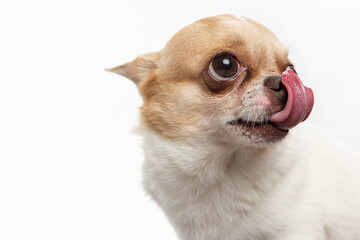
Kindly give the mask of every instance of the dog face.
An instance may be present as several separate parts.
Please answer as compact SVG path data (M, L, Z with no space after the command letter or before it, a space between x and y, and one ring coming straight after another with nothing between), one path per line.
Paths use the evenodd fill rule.
M222 15L200 20L182 29L170 40L162 51L141 56L129 63L114 68L109 70L130 78L137 84L144 101L141 111L142 121L150 128L156 131L165 137L175 139L183 139L194 137L231 145L248 145L261 147L277 141L285 137L288 132L288 127L279 127L269 121L274 114L282 111L288 103L288 95L289 91L282 83L282 74L292 72L293 65L288 58L288 50L279 41L273 33L257 22L228 15ZM308 115L309 110L300 113Z

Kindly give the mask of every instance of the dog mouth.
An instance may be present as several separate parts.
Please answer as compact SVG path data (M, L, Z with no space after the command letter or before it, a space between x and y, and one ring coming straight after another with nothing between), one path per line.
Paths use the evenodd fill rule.
M245 120L241 118L240 118L233 120L227 123L234 126L239 125L243 127L249 128L262 127L266 126L267 125L273 126L273 127L278 129L282 131L289 131L287 130L281 129L275 126L273 123L266 120L262 121L259 121Z
M260 142L275 142L285 137L289 131L289 130L279 128L272 123L266 120L260 121L256 121L246 120L239 118L228 122L228 124L239 130L241 135L251 138L254 137Z
M266 124L270 124L269 123L268 121L259 121L243 120L242 118L238 118L238 119L233 120L229 122L228 123L228 124L233 125L239 125L247 127L257 127L262 126Z
M281 111L277 113L272 115L269 119L273 124L279 128L284 129L290 129L294 127L298 124L306 120L309 116L312 110L314 103L314 95L312 89L304 86L297 74L292 70L290 69L282 73L282 83L285 87L287 92L287 99L285 107Z

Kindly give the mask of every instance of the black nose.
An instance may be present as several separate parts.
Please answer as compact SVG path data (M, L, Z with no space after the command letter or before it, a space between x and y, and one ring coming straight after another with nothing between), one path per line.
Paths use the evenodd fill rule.
M270 75L272 76L268 76L265 80L265 86L274 91L275 91L275 95L278 99L283 101L287 99L287 92L285 87L282 83L282 76L280 75Z

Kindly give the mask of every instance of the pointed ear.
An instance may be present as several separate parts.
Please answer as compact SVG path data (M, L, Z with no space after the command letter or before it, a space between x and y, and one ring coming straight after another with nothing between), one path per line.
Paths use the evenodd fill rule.
M152 72L156 69L160 54L158 53L160 52L150 52L152 53L145 54L136 58L136 59L131 62L126 63L122 65L109 69L105 69L108 71L116 73L128 78L134 82L137 85L142 81Z

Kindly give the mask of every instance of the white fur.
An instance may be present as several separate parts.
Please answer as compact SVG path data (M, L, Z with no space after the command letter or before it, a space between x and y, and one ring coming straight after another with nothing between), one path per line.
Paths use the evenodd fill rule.
M327 136L324 132L301 123L284 138L286 132L266 124L272 112L281 107L265 87L266 76L280 73L278 64L289 64L288 60L277 60L278 53L285 58L288 52L270 31L253 21L238 20L228 14L213 18L220 23L215 25L210 34L197 34L204 25L214 23L207 20L194 23L174 37L161 52L141 57L111 70L131 78L134 82L145 81L140 90L157 82L158 91L171 91L154 96L141 90L147 102L142 110L144 122L142 132L146 159L144 164L143 179L145 189L164 211L182 240L341 240L360 239L360 159ZM241 54L245 47L252 57L247 56L240 67L246 66L222 95L205 93L203 88L207 81L199 72L206 67L207 57L215 57L220 48L226 47L224 51L236 43L233 49ZM183 38L196 33L197 40L184 42ZM166 77L172 87L160 87ZM261 61L253 66L248 66L250 60ZM205 52L201 42L209 44ZM150 114L159 114L158 118L152 119ZM214 37L214 44L210 44L210 36ZM167 102L163 106L158 99ZM182 116L190 113L190 118ZM144 75L152 73L147 79ZM199 84L203 78L205 84Z
M291 131L284 140L267 148L237 147L222 145L203 136L183 141L176 141L164 138L146 127L142 131L146 159L143 170L143 181L146 190L161 207L175 228L180 238L184 240L296 240L311 240L360 239L360 159L347 151L320 130L302 124Z

